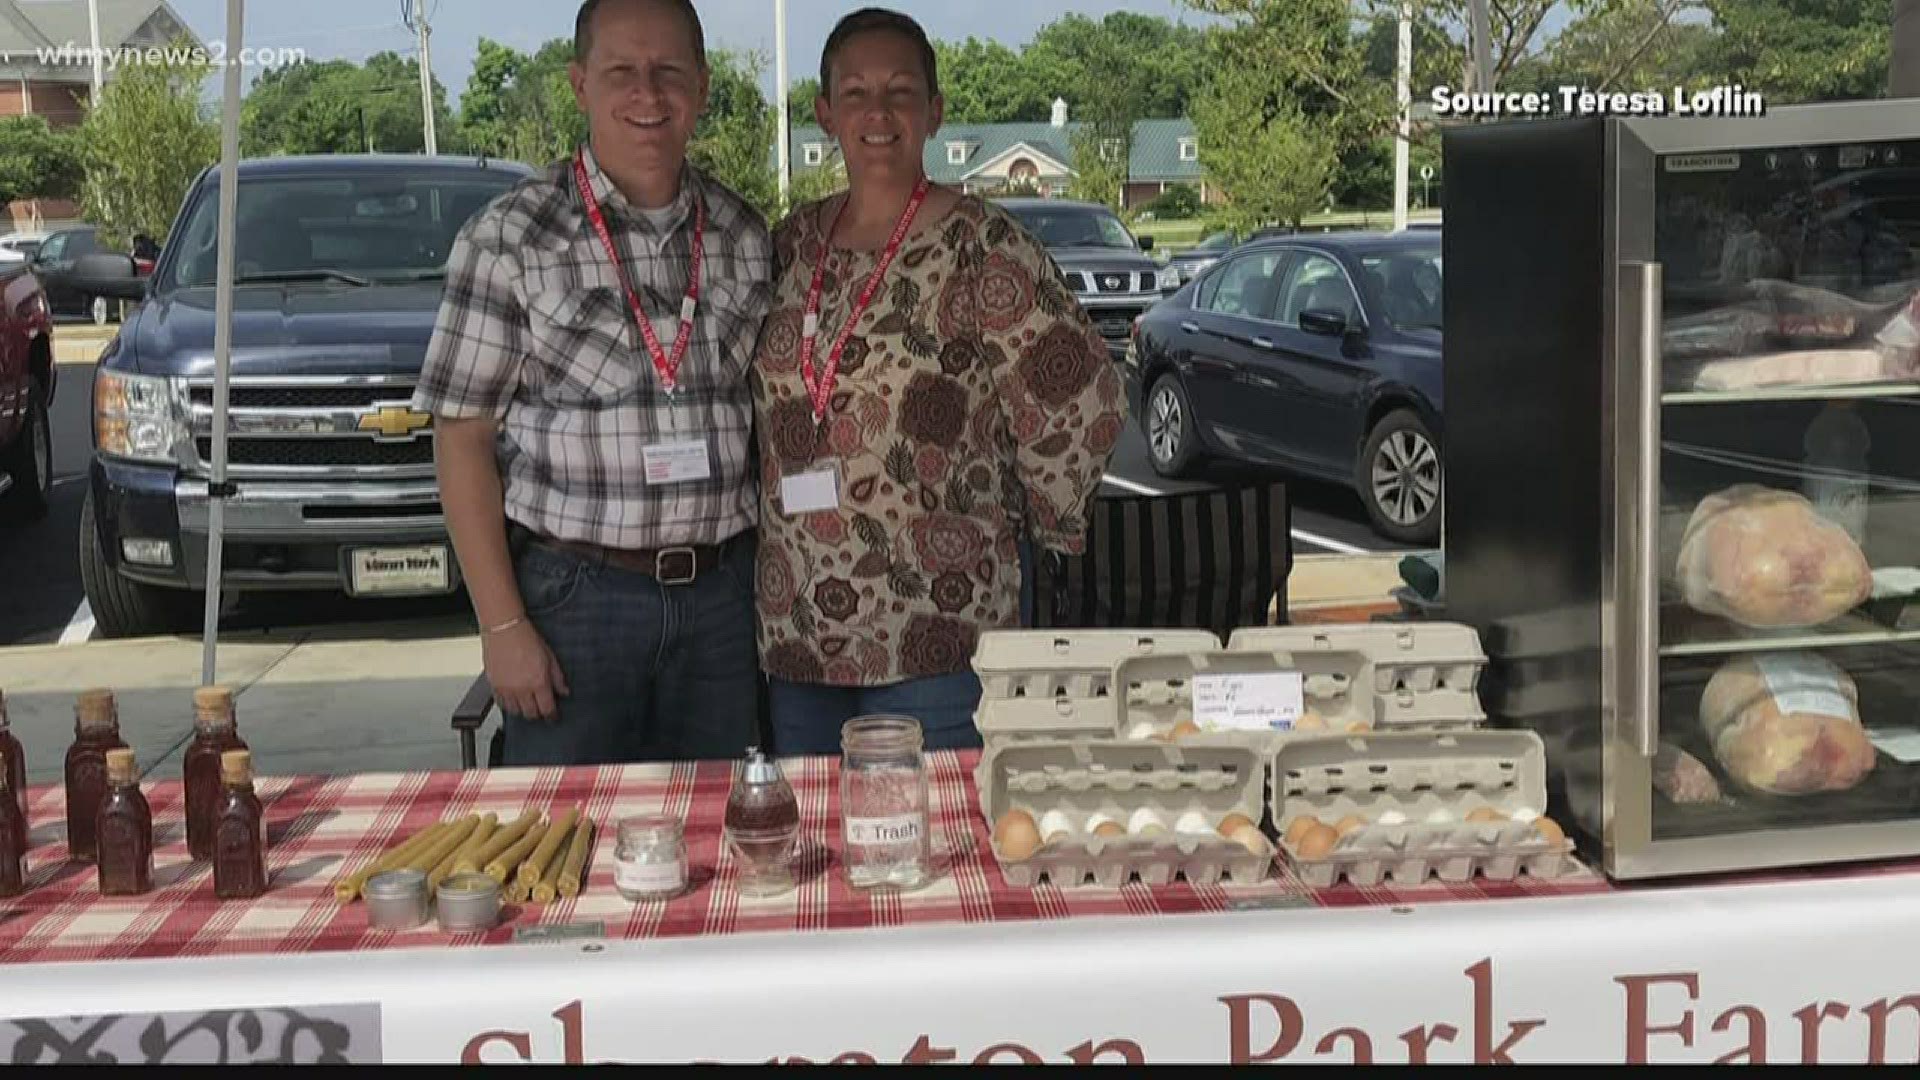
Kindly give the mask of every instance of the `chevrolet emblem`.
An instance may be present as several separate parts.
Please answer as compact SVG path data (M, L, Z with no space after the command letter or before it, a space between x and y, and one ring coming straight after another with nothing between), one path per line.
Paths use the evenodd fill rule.
M382 406L376 410L361 416L357 425L359 430L373 432L381 439L394 440L411 439L431 424L431 416L404 406Z

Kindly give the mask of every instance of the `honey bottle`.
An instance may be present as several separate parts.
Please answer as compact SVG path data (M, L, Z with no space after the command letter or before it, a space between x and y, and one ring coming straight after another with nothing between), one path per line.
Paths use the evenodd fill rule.
M0 898L19 896L25 889L24 856L28 847L28 828L26 819L12 793L12 788L5 774L0 774Z
M225 751L219 759L222 801L214 817L213 870L216 896L221 899L242 899L258 897L266 891L268 882L265 853L266 845L262 806L254 792L250 751L241 749Z
M28 812L25 756L23 746L11 731L4 694L0 694L0 776L17 802L22 819L26 819Z
M194 736L183 754L183 770L187 844L190 856L195 862L214 859L214 823L223 803L222 755L227 751L248 749L237 734L233 695L224 687L201 687L194 692Z
M65 757L65 780L67 839L70 857L82 861L94 861L97 852L96 831L97 813L107 785L105 754L126 745L120 737L116 702L110 690L94 689L81 693L76 705L75 740Z
M107 788L98 808L97 823L99 892L104 896L145 894L151 890L153 873L153 834L150 808L138 785L138 774L134 751L123 747L106 751Z

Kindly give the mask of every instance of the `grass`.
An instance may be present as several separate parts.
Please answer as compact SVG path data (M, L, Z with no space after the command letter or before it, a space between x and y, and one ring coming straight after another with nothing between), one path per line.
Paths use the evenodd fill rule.
M1190 248L1211 231L1200 219L1136 222L1131 229L1137 236L1151 236L1154 240L1154 254L1173 254ZM1340 210L1308 216L1303 222L1303 227L1312 228L1327 226L1367 229L1386 229L1392 226L1392 208L1379 209ZM1440 217L1439 210L1415 210L1410 213L1411 220L1432 220Z

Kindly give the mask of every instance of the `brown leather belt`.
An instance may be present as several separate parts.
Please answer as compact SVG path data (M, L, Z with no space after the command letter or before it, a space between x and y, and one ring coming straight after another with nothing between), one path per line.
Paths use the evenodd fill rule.
M653 549L615 549L578 541L560 540L537 535L533 542L548 548L656 578L662 585L680 585L692 583L699 575L711 572L720 565L725 545L682 546Z

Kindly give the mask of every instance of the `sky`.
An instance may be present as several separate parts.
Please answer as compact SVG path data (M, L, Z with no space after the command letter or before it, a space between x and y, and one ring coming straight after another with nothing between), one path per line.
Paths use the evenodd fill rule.
M402 0L249 0L243 44L256 47L304 50L308 60L345 59L359 61L374 53L389 50L412 56L416 50L414 35L401 22ZM432 71L454 104L465 87L479 39L485 37L529 52L553 37L570 37L577 4L570 0L429 0ZM1026 43L1039 28L1071 12L1096 17L1124 9L1197 24L1204 19L1175 0L892 0L890 5L917 18L933 37L959 40L971 35L1016 46ZM768 57L770 90L774 41L773 0L696 0L711 48L761 51ZM788 0L790 81L815 71L826 36L837 18L875 0ZM168 0L203 42L225 41L226 0Z

